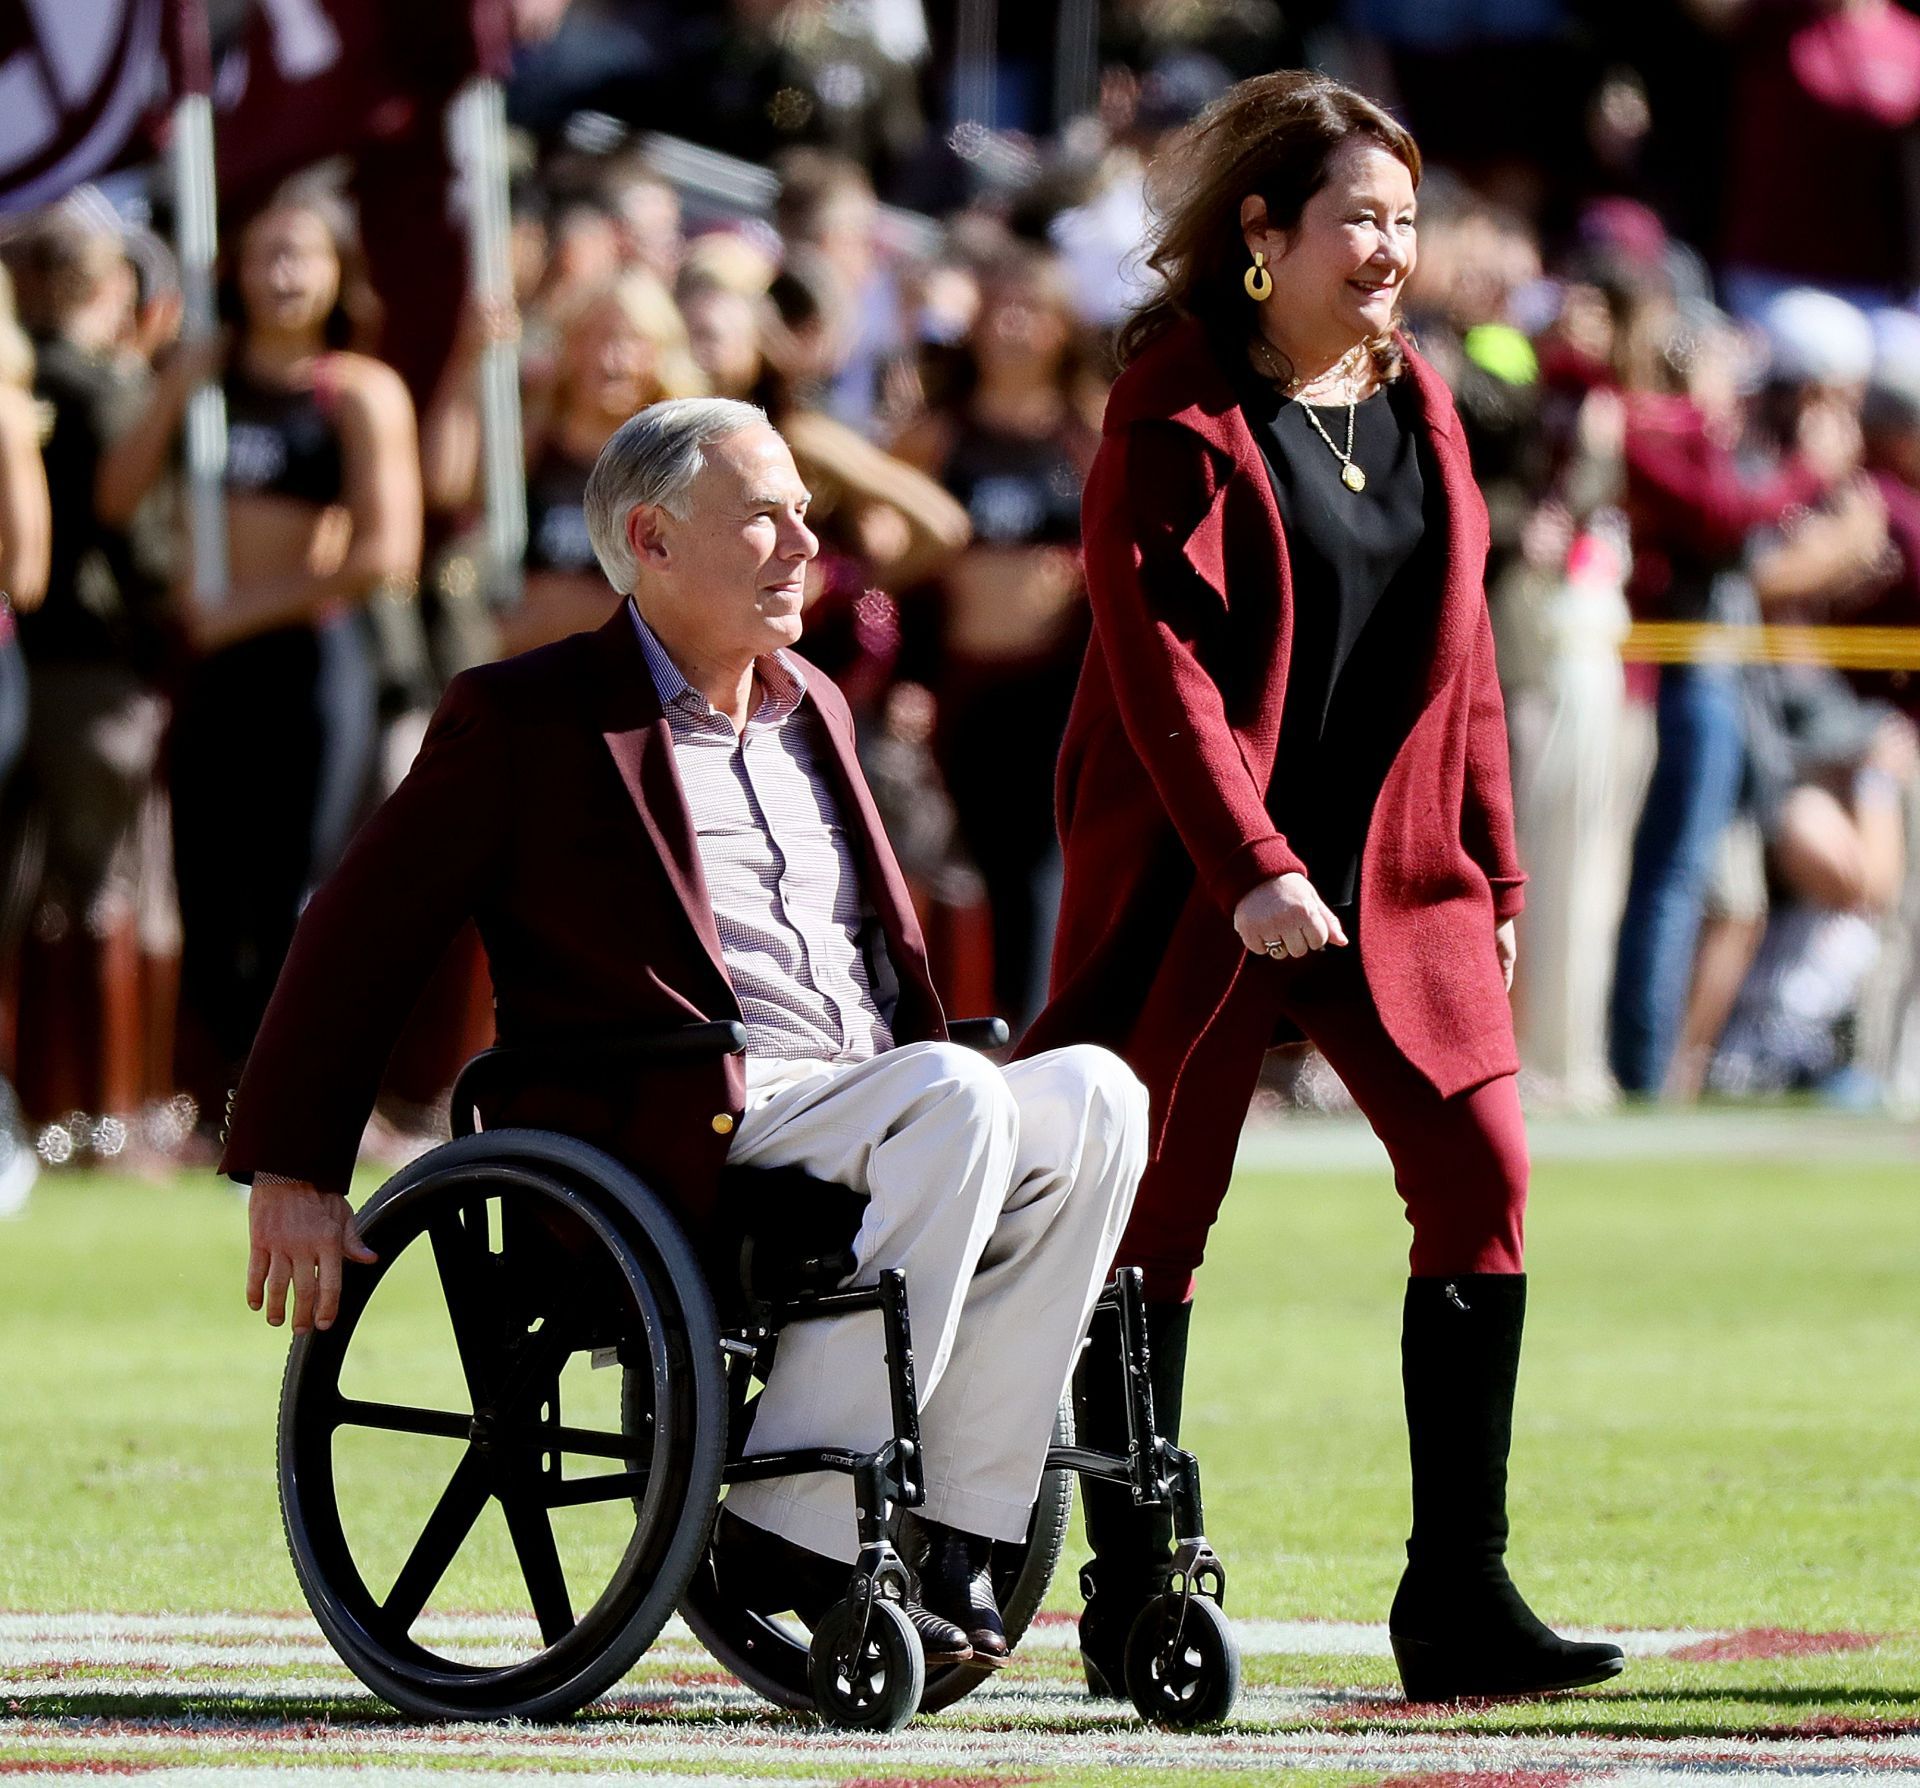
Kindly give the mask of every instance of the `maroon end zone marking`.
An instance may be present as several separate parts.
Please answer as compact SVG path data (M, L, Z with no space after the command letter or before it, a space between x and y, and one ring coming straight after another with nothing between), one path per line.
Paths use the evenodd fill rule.
M1910 1736L1920 1732L1920 1718L1886 1718L1830 1714L1814 1716L1780 1730L1784 1735L1844 1739L1874 1739Z
M81 1759L45 1761L0 1760L0 1776L56 1774L129 1776L152 1771L167 1766L157 1762L134 1762Z
M1384 1779L1379 1788L1566 1788L1586 1772L1529 1770L1470 1770L1424 1772L1391 1776Z
M1879 1635L1840 1631L1820 1633L1766 1627L1743 1630L1683 1647L1666 1654L1670 1660L1689 1662L1722 1662L1768 1660L1786 1657L1830 1654L1867 1649L1879 1643Z
M847 1778L840 1788L1018 1788L1041 1779L1029 1776L1006 1776L995 1774L977 1774L932 1776L916 1774L912 1776L862 1776Z
M1383 1720L1402 1722L1419 1718L1426 1713L1448 1715L1460 1711L1463 1704L1455 1703L1441 1704L1409 1703L1402 1697L1383 1692L1380 1698L1336 1702L1326 1708L1318 1717L1329 1725L1363 1724ZM1315 1685L1331 1694L1343 1693L1341 1685L1330 1683Z

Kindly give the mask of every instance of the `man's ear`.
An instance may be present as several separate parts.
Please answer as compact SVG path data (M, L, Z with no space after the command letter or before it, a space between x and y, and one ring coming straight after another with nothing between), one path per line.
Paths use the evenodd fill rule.
M637 563L657 569L665 568L670 559L670 552L661 527L664 512L658 505L636 504L627 513L625 527L627 543Z

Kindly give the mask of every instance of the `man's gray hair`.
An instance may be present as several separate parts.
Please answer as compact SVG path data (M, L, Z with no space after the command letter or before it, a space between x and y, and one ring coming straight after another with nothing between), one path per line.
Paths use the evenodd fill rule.
M626 536L627 517L636 505L657 505L683 520L687 514L687 492L706 464L706 449L746 429L770 424L766 412L753 404L726 398L685 398L657 402L638 412L618 429L600 453L587 482L582 506L589 537L601 568L617 591L628 595L634 588L638 565Z

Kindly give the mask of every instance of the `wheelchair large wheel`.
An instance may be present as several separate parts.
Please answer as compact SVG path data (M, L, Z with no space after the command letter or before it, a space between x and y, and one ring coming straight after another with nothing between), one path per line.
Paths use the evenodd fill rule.
M457 1140L434 1150L391 1179L361 1212L361 1231L379 1264L346 1268L340 1314L332 1329L295 1338L279 1406L279 1472L283 1518L297 1573L316 1620L352 1671L379 1696L416 1718L552 1718L572 1713L617 1683L658 1635L703 1553L725 1461L725 1381L714 1310L697 1261L672 1215L640 1181L600 1151L555 1134L504 1129ZM451 1606L473 1607L471 1584L509 1584L523 1618L463 1623L483 1636L458 1657L433 1648L464 1625L431 1606L451 1579ZM421 1300L444 1304L445 1360L415 1360L409 1351ZM562 1422L562 1390L572 1403L611 1403L597 1427ZM422 1522L397 1524L393 1505L442 1484ZM566 1474L567 1461L600 1460L613 1469ZM624 1367L592 1382L586 1362Z
M688 1587L681 1611L692 1629L720 1663L769 1701L794 1711L815 1711L817 1703L809 1667L809 1634L797 1616L760 1614L721 1598L710 1563L703 1560ZM1044 1474L1026 1539L1018 1544L995 1545L992 1572L1009 1642L1017 1644L1041 1606L1066 1540L1072 1508L1074 1476L1065 1471ZM991 1674L989 1667L968 1663L928 1668L919 1711L936 1712L963 1698ZM1055 1423L1055 1444L1073 1444L1072 1402L1064 1398Z

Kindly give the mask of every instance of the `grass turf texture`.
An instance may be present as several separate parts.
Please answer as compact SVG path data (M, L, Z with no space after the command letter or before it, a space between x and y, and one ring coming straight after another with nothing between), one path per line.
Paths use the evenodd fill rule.
M1729 1736L1920 1722L1920 1334L1920 1214L1910 1166L1643 1162L1539 1168L1531 1224L1533 1311L1514 1454L1515 1572L1543 1613L1580 1623L1886 1633L1871 1650L1743 1663L1636 1659L1613 1690L1583 1699L1423 1715L1365 1695L1393 1683L1385 1659L1250 1658L1247 1681L1269 1692L1339 1686L1348 1700L1294 1707L1269 1694L1251 1729L1511 1735ZM204 1180L161 1190L72 1173L42 1185L27 1219L0 1229L0 1607L31 1610L273 1611L299 1606L273 1500L272 1421L282 1343L239 1302L244 1226L240 1201ZM1392 1590L1407 1513L1395 1332L1406 1235L1384 1171L1243 1175L1202 1276L1186 1435L1204 1462L1211 1532L1229 1562L1229 1608L1242 1617L1380 1620ZM443 1606L509 1605L512 1569L498 1547ZM925 1729L1024 1723L1016 1708L974 1701ZM395 1323L433 1356L439 1340L424 1303ZM1068 1652L1022 1661L1037 1688L1071 1674ZM37 1748L22 1734L0 1740L0 1757L24 1762ZM78 1676L68 1711L98 1711ZM1071 1573L1061 1573L1055 1605L1070 1606Z

